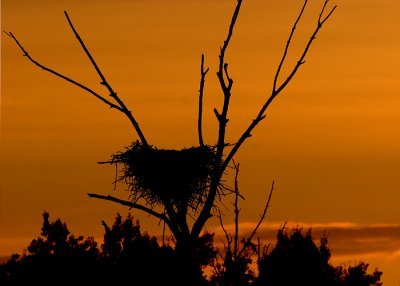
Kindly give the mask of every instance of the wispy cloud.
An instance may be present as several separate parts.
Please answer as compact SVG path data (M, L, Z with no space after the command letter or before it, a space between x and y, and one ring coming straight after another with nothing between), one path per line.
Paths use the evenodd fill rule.
M333 255L337 256L350 256L364 254L386 254L395 257L400 256L400 224L360 224L348 222L313 223L291 222L287 222L285 227L289 230L297 226L301 227L305 230L312 229L313 237L318 241L321 236L326 233L328 237L329 245ZM266 243L275 243L277 231L283 227L284 223L273 222L261 225L256 236ZM240 237L248 237L257 224L250 222L245 222L239 224ZM217 237L223 237L222 229L216 227L213 231L216 233ZM234 225L225 225L226 230L232 234L234 230Z

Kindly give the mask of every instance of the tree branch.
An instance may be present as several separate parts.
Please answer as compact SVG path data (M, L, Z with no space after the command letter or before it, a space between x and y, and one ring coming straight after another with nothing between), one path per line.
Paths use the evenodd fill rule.
M205 79L206 75L209 70L209 68L207 68L204 72L204 54L202 54L201 61L201 77L200 81L199 98L199 103L198 122L198 128L199 144L200 146L204 146L204 144L202 132L202 116L203 102L203 98Z
M247 138L251 137L251 133L256 126L265 118L265 112L272 102L280 92L284 89L294 76L298 70L300 66L304 63L304 59L308 52L311 45L315 39L323 24L333 13L337 6L334 6L330 11L325 18L322 19L322 15L329 0L325 0L325 2L319 16L317 25L315 29L305 47L299 59L287 78L277 89L276 83L281 67L286 59L287 51L291 41L293 33L298 22L302 14L306 4L308 0L306 0L300 13L293 26L292 31L288 39L284 54L282 59L279 65L275 76L272 93L271 94L265 103L261 108L258 114L241 136L229 153L226 158L221 169L224 170Z
M293 26L292 27L291 32L287 41L284 51L283 55L279 64L274 78L273 85L273 94L276 90L276 86L279 75L284 62L286 58L289 47L293 36L297 25L301 18L306 7L308 1L306 0L305 0L301 10Z
M172 224L174 224L182 237L182 235L188 236L190 232L186 220L186 216L182 217L181 214L176 211L175 210L171 202L166 201L168 200L163 200L163 204L170 220Z
M111 107L116 109L126 115L130 121L139 137L141 141L144 145L148 145L147 141L140 128L138 123L130 111L123 102L117 95L105 78L83 41L77 32L70 19L66 11L63 11L71 28L74 34L78 40L85 53L88 57L96 71L102 80L101 84L105 86L110 93L110 96L119 104L115 104L105 98L88 87L72 79L45 66L41 64L37 61L33 59L20 43L14 35L10 32L4 32L14 40L28 60L37 66L50 73L67 81L68 82L73 84L88 92L97 98Z
M243 247L238 254L238 258L240 256L252 240L257 231L261 224L264 220L268 209L270 205L270 200L271 202L272 195L274 188L274 182L273 180L272 185L269 194L268 199L262 214L256 226L251 234L246 240L246 241L243 246Z
M103 85L107 88L110 93L110 96L118 103L121 108L120 112L122 112L128 117L132 124L140 139L144 145L148 145L147 141L142 132L137 121L136 121L131 112L117 95L117 94L112 88L105 78L97 64L88 50L86 46L78 33L74 27L69 17L68 13L65 10L64 13L71 28L74 34L78 40L82 48L88 57L96 71L102 80L101 83Z
M330 0L325 0L323 7L321 10L318 20L317 25L314 31L304 49L303 52L300 57L292 71L286 79L279 87L278 89L274 89L272 93L271 97L274 97L282 91L291 80L296 73L298 69L304 62L305 57L307 54L311 45L316 38L316 36L321 28L322 28L323 23L330 17L336 8L338 6L334 6L327 15L321 22L321 19L322 15L329 1ZM284 61L286 57L286 55L285 54L282 60ZM287 44L290 45L290 42ZM272 98L271 102L274 99Z
M227 231L224 226L222 218L222 215L220 211L218 209L218 216L221 227L224 233L225 237L227 241L227 247L225 248L230 249L231 241L232 240L231 236Z
M219 124L219 128L217 148L217 155L222 157L225 144L225 137L226 125L228 121L227 117L230 100L233 81L229 76L228 71L228 65L225 61L225 54L231 39L236 22L238 16L241 8L242 0L238 0L235 10L232 17L227 37L225 40L220 52L219 59L219 68L217 74L221 88L223 92L224 100L223 104L222 111L218 119ZM227 84L225 81L225 77L228 82Z
M27 57L29 61L30 61L35 65L46 71L59 77L81 88L90 93L108 105L112 108L114 108L122 112L122 108L109 101L91 89L80 83L51 69L41 64L31 57L29 54L16 38L12 32L8 32L4 31L5 34L12 38L19 47L23 53L23 56Z
M133 202L127 201L108 195L107 196L98 194L91 193L87 193L88 196L94 198L111 201L126 206L144 211L151 215L160 219L164 221L168 224L169 220L164 214L160 213L157 212L151 209L141 205Z
M233 31L240 9L243 0L237 0L237 4L232 17L227 37L221 49L219 57L219 68L217 75L223 92L224 98L223 108L220 115L216 109L213 110L217 116L219 124L217 148L216 149L216 159L214 165L214 170L212 175L209 193L203 208L201 211L197 220L192 227L192 236L197 238L200 233L207 220L211 217L211 212L217 192L219 183L224 171L221 167L222 159L225 146L225 135L226 125L228 121L227 117L230 97L233 80L227 75L227 67L224 59L226 50L228 46L233 33ZM226 83L224 77L225 73L228 81L228 86Z
M149 208L133 202L122 200L118 198L108 195L107 196L98 194L91 193L87 193L88 197L95 198L110 201L132 208L136 209L141 210L151 215L164 221L169 227L173 233L175 237L179 236L179 232L176 228L167 217L163 213L159 213Z
M322 19L322 16L326 7L330 0L325 0L325 2L321 11L318 21L319 25L321 25L321 27L328 18L329 18L336 8L337 7L336 4L327 15L326 17Z
M232 148L224 160L222 160L225 145L225 135L229 102L231 94L231 90L233 81L229 76L227 72L227 65L224 60L225 53L232 35L234 26L235 25L242 1L238 0L231 22L228 34L220 53L219 58L219 69L217 74L224 96L223 111L220 113L215 110L219 123L219 129L216 158L214 170L212 177L209 194L207 198L204 206L197 220L193 226L192 231L193 236L199 235L201 230L209 217L217 192L218 184L226 168L247 138L252 137L251 133L256 126L266 117L265 112L275 98L287 85L292 79L298 70L300 66L304 63L304 59L307 54L310 47L322 26L330 17L336 8L335 5L329 12L326 17L322 17L329 0L325 0L324 4L319 15L317 26L312 34L296 64L284 82L277 88L277 81L281 68L286 60L287 52L296 27L303 13L307 0L306 0L292 28L291 34L289 35L284 54L278 67L275 75L272 93L262 107L256 117L242 134ZM224 73L227 78L228 86L226 83L224 77Z
M235 217L234 221L235 225L234 244L234 251L233 249L234 260L237 261L238 255L238 250L239 230L239 214L240 210L238 206L239 190L238 184L239 166L239 162L237 165L233 162L234 163L235 171L234 188L235 194L234 211Z

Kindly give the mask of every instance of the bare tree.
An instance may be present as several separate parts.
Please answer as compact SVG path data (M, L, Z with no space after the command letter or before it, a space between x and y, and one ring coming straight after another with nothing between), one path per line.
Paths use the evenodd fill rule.
M42 69L75 85L91 94L112 108L124 114L130 121L138 138L123 152L118 152L112 156L111 160L102 163L123 165L122 174L117 179L127 184L132 196L126 200L107 195L95 194L87 194L91 197L110 201L143 211L161 220L168 226L176 240L178 247L182 248L184 253L192 253L206 223L217 207L219 200L232 191L222 183L228 167L232 162L234 157L246 140L252 136L252 132L266 116L266 111L277 96L281 93L304 63L307 53L324 23L330 18L336 7L326 10L329 0L325 0L318 16L315 27L296 62L286 77L281 81L281 70L286 61L296 28L309 1L305 1L293 25L273 79L272 89L264 103L238 139L232 144L226 142L226 132L227 128L230 102L234 81L229 72L226 54L230 43L243 1L238 0L231 19L227 35L220 49L217 75L223 98L223 106L213 109L218 123L218 139L214 144L208 145L203 142L202 129L203 95L206 76L210 69L204 67L204 55L201 55L198 125L199 146L189 148L181 150L169 150L159 149L149 144L131 110L127 108L120 96L113 89L96 63L74 26L66 11L65 16L75 36L101 79L101 84L106 88L109 98L96 92L87 86L43 65L31 57L12 32L4 32L14 40L28 60ZM235 255L238 254L237 241L235 241ZM189 223L190 217L193 222Z

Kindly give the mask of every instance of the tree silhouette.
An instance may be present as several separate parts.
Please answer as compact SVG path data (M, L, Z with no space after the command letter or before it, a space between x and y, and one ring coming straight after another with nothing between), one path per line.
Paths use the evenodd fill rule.
M270 253L264 256L259 262L260 273L259 278L260 285L303 285L302 282L306 285L327 285L332 270L328 262L330 256L330 252L326 245L327 240L324 236L321 240L321 244L319 248L315 245L311 235L311 230L307 232L303 235L301 228L295 228L290 235L282 230L278 231L277 243Z
M371 274L367 274L368 265L362 262L355 266L351 266L346 269L340 266L336 267L332 266L329 262L331 255L328 245L328 239L326 235L321 236L319 248L315 243L312 236L311 229L304 233L301 227L296 227L290 233L284 228L278 231L277 242L273 249L258 260L259 270L259 275L254 284L256 286L261 285L265 286L292 285L306 285L315 286L319 285L332 286L369 286L373 285L378 286L383 285L380 281L381 272L376 270Z
M354 285L355 286L381 286L380 278L383 273L380 271L376 270L371 274L367 274L367 272L369 265L361 261L357 266L351 266L346 270L344 270L341 278L344 283L342 283L346 286Z
M108 226L106 222L102 222L105 231L101 249L98 249L93 237L83 238L83 236L76 237L70 233L66 224L59 219L53 221L49 221L49 213L44 212L41 236L33 240L22 254L13 254L8 262L0 266L0 285L85 285L116 285L125 283L129 281L136 285L185 285L188 278L182 271L176 250L171 245L158 243L157 238L141 232L139 221L134 222L133 217L129 214L124 220L118 213L112 226ZM196 263L202 267L208 265L215 256L215 251L213 245L213 235L207 233L200 237L198 247L196 251L197 257ZM197 284L209 285L203 274L198 279ZM185 263L192 263L190 260Z
M329 0L325 0L317 19L316 25L296 62L289 72L285 79L281 80L281 70L286 61L290 45L297 26L309 1L305 1L293 25L280 61L276 70L270 94L255 116L234 143L226 142L226 136L230 102L234 81L229 72L228 64L225 58L241 8L242 0L238 0L231 19L227 35L220 49L217 76L222 93L223 100L222 107L213 109L218 123L218 134L216 142L209 144L204 142L202 134L202 116L205 79L209 69L204 67L204 55L201 56L198 125L197 123L199 145L179 150L167 150L158 148L150 144L141 129L138 122L131 111L108 82L75 28L66 11L65 16L75 36L101 79L101 83L107 90L110 100L83 84L70 78L43 65L31 57L12 32L6 32L20 48L26 58L39 67L75 85L91 94L113 109L117 110L126 116L132 125L138 137L125 151L118 152L112 156L111 160L102 163L116 164L123 166L122 174L117 179L127 184L131 195L129 201L108 195L94 194L88 194L90 197L107 200L141 210L163 221L170 229L176 241L176 247L178 258L181 263L182 271L189 277L201 277L201 270L198 263L187 263L196 260L196 251L200 243L199 239L206 223L218 206L217 201L230 193L230 189L222 184L223 178L234 157L245 141L252 136L254 130L266 116L266 112L272 102L286 87L303 64L310 47L323 25L330 17L335 10L336 6L326 12ZM198 282L188 280L190 285L194 285ZM189 223L189 218L193 218L194 223Z
M41 237L33 240L22 255L14 254L8 262L0 265L0 286L39 285L120 285L128 283L135 285L193 285L187 283L188 276L183 272L176 249L166 244L159 244L156 238L145 232L141 233L139 221L134 222L130 214L124 221L118 213L112 226L108 226L104 221L104 237L100 251L92 237L73 236L65 224L59 219L50 222L48 213L44 211ZM233 250L227 254L219 270L209 280L203 276L195 282L199 285L218 286L239 286L310 285L339 286L381 286L380 278L383 272L376 270L371 274L366 273L369 265L363 262L347 268L340 266L334 267L329 261L331 254L329 249L327 236L323 234L318 247L315 243L310 230L304 232L299 226L289 232L284 228L278 231L276 245L268 253L268 248L261 254L254 255L260 245L248 244L245 240L243 244L252 248L253 252L239 252L235 261ZM203 266L208 265L215 265L216 253L213 243L213 234L207 233L199 238L200 242L196 251L198 264ZM249 271L249 265L258 258L258 271Z
M103 225L105 229L104 240L102 247L100 265L107 274L107 278L112 280L114 284L116 280L122 283L131 279L133 269L136 274L136 279L148 285L160 285L164 284L179 285L185 285L185 281L189 278L182 271L180 262L177 258L177 251L172 246L164 244L160 246L156 238L140 231L139 221L133 222L133 217L129 215L123 222L120 215L117 215L114 224L110 228L103 220ZM213 247L213 235L207 233L200 237L198 247L196 250L196 259L193 261L184 261L187 263L194 263L202 267L208 265L215 255ZM206 282L204 277L201 273L198 283L205 284Z
M139 284L144 285L160 285L164 284L179 285L177 281L181 277L177 263L176 254L173 248L168 245L159 245L155 236L152 237L146 233L142 233L140 229L139 221L134 222L130 214L124 221L118 213L113 225L110 227L103 221L103 225L105 230L103 243L101 246L101 253L99 263L99 277L101 277L101 281L109 285L126 283L126 281L134 281Z
M33 240L22 255L14 254L8 263L2 266L0 273L0 277L1 285L66 285L77 281L88 282L92 280L96 273L96 266L99 252L97 248L97 244L91 236L85 239L82 236L76 237L70 233L65 223L58 219L52 222L49 221L49 213L43 212L43 224L41 236Z

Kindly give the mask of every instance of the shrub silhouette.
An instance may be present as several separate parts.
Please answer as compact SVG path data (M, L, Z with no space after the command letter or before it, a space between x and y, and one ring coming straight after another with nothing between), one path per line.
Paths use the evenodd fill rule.
M85 239L81 236L77 237L71 235L65 223L62 223L60 218L53 222L49 222L49 213L43 212L43 218L42 237L33 240L22 255L14 254L9 261L9 262L1 266L0 277L1 285L63 285L69 283L76 283L76 281L85 281L85 279L95 275L97 261L99 252L97 248L97 244L91 236Z
M235 258L231 250L228 250L226 253L222 263L215 262L215 274L211 277L211 281L213 285L226 286L245 286L252 285L252 283L256 278L256 274L250 267L253 262L250 252L246 252L239 256ZM253 244L252 247L256 247Z
M339 268L341 271L341 280L345 286L368 286L372 285L381 286L380 277L383 273L380 271L376 270L371 274L367 274L367 270L369 265L361 261L359 264L353 267L351 266L346 270Z
M332 266L329 262L331 255L328 245L328 240L326 234L321 238L319 248L315 243L311 233L311 229L304 233L301 227L296 227L289 233L283 229L278 232L276 245L269 253L260 258L258 262L259 270L259 275L256 281L255 285L275 286L282 285L300 285L317 286L321 285L328 286L379 286L383 284L380 281L381 272L376 270L371 274L367 274L368 265L361 261L358 265L348 267L347 269L340 266L336 267Z

